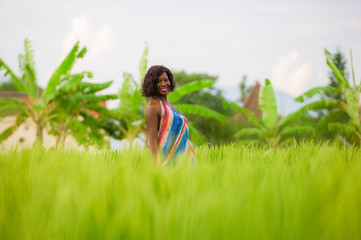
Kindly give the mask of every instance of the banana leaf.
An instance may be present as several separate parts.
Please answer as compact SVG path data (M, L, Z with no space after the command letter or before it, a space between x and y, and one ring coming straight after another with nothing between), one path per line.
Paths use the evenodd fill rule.
M299 109L298 111L291 113L282 118L277 122L276 127L278 128L282 128L295 121L305 115L306 111L303 109Z
M210 109L203 106L191 104L176 104L175 106L181 113L186 114L193 114L209 118L214 118L222 122L225 122L228 118L228 117L222 114Z
M244 128L234 134L235 137L250 136L255 136L259 137L260 135L260 129L256 128Z
M308 104L299 109L298 112L305 112L315 110L329 109L329 110L340 106L339 103L339 101L335 99L322 99Z
M79 53L79 42L77 42L60 65L54 72L49 81L47 86L44 91L42 96L42 98L43 96L46 100L52 92L54 92L57 87L61 82L61 78L63 74L64 75L68 74L72 67L77 57L78 58L83 57L86 51L86 48L83 48Z
M27 95L27 90L25 86L22 81L18 78L10 68L0 59L0 70L5 70L5 76L7 76L9 74L12 81L16 87L19 92L26 93Z
M284 137L287 136L287 137L291 136L300 135L315 136L316 132L315 126L314 126L310 124L298 124L296 125L291 125L286 127L280 132L280 136Z
M24 55L22 54L19 55L19 68L22 73L22 79L23 83L26 88L26 92L31 99L34 99L38 97L38 88L36 78L35 65L32 47L30 41L26 39L25 39L24 43L25 53Z
M142 80L145 76L147 70L148 60L148 47L147 44L143 52L139 66L140 80L139 84L138 85L138 89L141 86L141 82Z
M345 94L347 105L347 113L350 117L351 123L355 125L356 126L360 126L360 116L358 110L358 104L354 91L350 89L346 89Z
M331 110L324 116L323 116L319 122L319 126L320 126L327 129L329 124L333 122L337 121L345 117L347 117L347 113L342 109L340 108L336 108Z
M107 81L109 82L101 83L96 83L82 82L77 85L78 91L84 91L86 93L94 93L105 89L112 85L113 81Z
M21 113L27 110L28 108L27 104L22 101L18 99L12 98L0 98L0 120L5 117L10 115L17 114Z
M264 125L271 129L275 126L277 121L278 115L277 109L276 100L273 88L272 89L271 83L269 79L265 79L265 86L261 89L259 97L259 101L260 105L259 107L262 111L262 121Z
M143 113L142 108L145 104L145 100L141 95L138 89L137 84L131 74L127 73L124 73L123 76L124 80L121 88L118 95L120 101L119 110L123 115L138 117Z
M20 113L16 119L16 120L15 124L14 124L8 128L3 131L0 135L0 143L5 140L10 136L17 130L19 126L25 122L28 117L26 113L22 112L24 113Z
M194 81L183 85L179 87L172 93L168 96L168 100L172 102L175 102L179 100L185 95L190 94L194 92L202 90L202 89L211 87L215 82L214 80L197 80L199 81Z
M86 74L91 76L93 74L86 72L81 72L83 73L67 75L62 80L63 84L58 87L61 90L59 91L68 92L71 90L77 90L78 87L81 82L85 76Z
M338 123L334 122L336 123L329 123L328 126L329 131L334 132L336 132L340 134L343 133L347 134L351 134L355 132L356 130L356 126L350 123Z
M97 104L104 101L115 99L119 98L118 97L116 94L102 95L86 94L78 94L73 97L72 98L71 100L75 105L81 103L81 105L84 104L88 103Z
M309 90L305 92L301 95L299 97L295 98L295 101L299 102L303 102L308 99L309 99L316 95L320 94L325 95L329 94L333 94L337 93L337 89L335 87L327 86L323 86L321 87L316 87Z

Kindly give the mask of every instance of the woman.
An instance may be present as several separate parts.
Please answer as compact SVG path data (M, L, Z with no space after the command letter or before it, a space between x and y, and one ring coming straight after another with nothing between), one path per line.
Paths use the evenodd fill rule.
M144 78L142 86L142 96L150 98L145 114L147 131L149 143L149 147L152 154L156 159L157 164L161 164L162 166L171 162L176 162L180 152L184 154L186 158L191 157L193 162L196 162L196 160L192 145L189 138L189 129L187 120L167 99L168 93L174 90L175 86L173 79L173 75L169 69L160 65L155 65L148 70Z

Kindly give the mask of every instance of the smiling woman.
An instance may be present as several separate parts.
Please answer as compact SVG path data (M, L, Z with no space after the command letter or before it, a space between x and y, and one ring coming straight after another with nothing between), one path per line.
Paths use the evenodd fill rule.
M142 96L150 98L149 102L147 106L145 115L147 132L149 141L149 147L152 154L156 160L157 164L161 164L162 166L170 162L176 163L181 153L187 160L190 157L195 164L196 160L192 145L189 138L189 131L188 122L184 115L179 112L168 100L167 97L168 93L174 90L175 86L173 75L169 69L160 65L155 65L148 70L144 78L142 86Z

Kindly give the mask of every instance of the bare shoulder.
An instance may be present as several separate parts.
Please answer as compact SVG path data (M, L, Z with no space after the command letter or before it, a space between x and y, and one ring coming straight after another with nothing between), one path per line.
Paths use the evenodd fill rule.
M151 115L155 114L160 115L161 113L161 109L159 101L154 99L150 99L149 103L148 104L146 109L146 113L147 115Z

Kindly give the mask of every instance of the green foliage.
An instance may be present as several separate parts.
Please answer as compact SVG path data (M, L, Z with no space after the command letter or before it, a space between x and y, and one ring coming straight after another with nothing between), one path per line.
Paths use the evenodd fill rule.
M222 92L214 87L213 86L217 79L217 77L206 74L193 73L189 74L184 71L173 72L174 78L178 87L176 91L181 91L184 87L199 84L203 81L204 89L198 88L191 94L183 95L174 99L172 98L177 92L173 93L168 97L174 101L177 108L181 104L192 104L205 107L223 115L219 120L213 121L206 117L195 113L180 111L185 114L188 120L193 123L193 126L198 129L198 133L202 134L202 141L195 140L196 136L193 136L196 134L192 127L190 129L191 140L198 144L205 143L220 144L233 141L233 134L236 128L239 124L230 124L229 121L223 121L227 118L229 118L235 114L235 111L225 99L222 95ZM211 118L215 118L217 114L216 114ZM209 79L207 80L198 80L200 79Z
M148 64L148 49L149 49L147 45L146 46L143 52L139 66L140 79L139 86L141 85L141 81L144 77L146 73Z
M58 137L58 143L64 143L68 135L73 136L79 144L87 146L92 145L103 146L109 143L104 137L105 133L109 134L114 132L116 127L110 120L113 116L110 110L100 105L100 103L108 100L117 99L117 95L107 94L109 95L99 95L98 92L108 87L112 84L112 81L100 84L95 84L87 82L81 82L85 75L83 72L82 74L68 75L68 81L64 81L57 89L55 94L52 98L52 103L55 105L52 114L52 119L50 123L52 127L52 134L57 135Z
M137 138L141 132L147 137L146 131L145 120L145 110L147 102L141 95L141 80L137 81L134 79L132 75L128 73L123 73L123 81L121 89L119 90L118 97L120 101L119 107L113 110L116 114L120 116L117 121L117 125L120 132L117 136L113 136L114 138L119 139L125 138L129 140L131 145L135 138ZM147 65L148 47L146 46L143 52L140 63L139 68L141 77L144 78L147 69ZM144 140L147 142L147 139Z
M172 72L177 86L177 88L188 83L189 83L200 80L201 79L206 79L216 81L218 77L216 76L212 76L207 74L201 73L188 73L184 71L174 71Z
M4 70L5 72L5 76L9 75L13 83L16 87L16 89L20 92L27 93L27 90L24 84L24 81L18 78L10 68L5 64L1 58L0 59L0 70Z
M9 81L2 81L4 82L0 82L0 91L17 91L17 89L15 85L14 86L13 82ZM1 74L0 76L1 78Z
M169 101L174 102L178 101L179 100L183 97L191 92L195 92L200 91L203 89L212 87L215 82L214 80L208 80L204 79L206 80L196 80L192 82L189 82L177 88L175 92L171 93L168 98Z
M10 98L0 98L0 120L5 117L11 115L19 113L19 112L23 112L27 110L27 104L22 101L18 99Z
M239 87L241 95L240 99L238 100L241 102L243 102L250 89L250 87L247 87L246 84L247 80L247 76L245 74L242 78L241 83L240 81Z
M265 144L272 148L276 148L293 142L292 138L307 138L315 135L314 125L300 122L296 120L303 115L307 110L303 108L286 116L279 120L275 95L270 80L266 78L265 85L261 89L259 97L260 108L262 111L262 118L260 119L247 109L238 106L234 103L231 104L236 108L238 112L247 117L248 117L253 126L243 128L236 133L235 136L244 140L249 138L258 140L258 144Z
M334 75L335 79L333 77L333 80L330 85L336 87L337 89L338 85L345 89L350 87L348 82L345 77L344 71L345 67L345 62L341 59L343 58L341 53L339 51L335 56L330 53L326 48L324 51L326 58L327 65L331 68L332 72ZM337 83L333 81L335 80L338 82Z
M359 209L361 205L361 149L353 147L341 147L334 144L316 144L311 142L306 144L297 144L287 149L278 149L271 151L264 148L243 147L236 144L217 147L205 145L195 149L199 165L195 168L185 164L170 168L160 168L151 162L150 153L140 149L117 151L106 149L100 151L52 150L35 148L29 149L12 149L6 152L0 152L0 238L16 240L21 239L87 239L280 239L361 239L361 222Z
M34 99L38 97L38 88L36 80L35 64L34 59L33 50L31 44L29 40L25 39L24 43L25 49L25 54L20 54L19 57L19 68L21 72L21 78L26 89L26 92L30 98Z
M277 108L275 95L269 79L265 79L265 86L261 89L259 97L259 107L262 111L262 122L269 128L273 128L275 125L278 117L278 113Z
M304 102L309 99L317 95L321 95L325 96L338 93L337 92L337 90L335 87L329 86L319 86L321 87L316 87L306 91L306 92L301 95L295 99L296 101L300 102Z
M99 103L111 99L115 99L116 95L97 95L99 91L109 87L112 82L108 82L103 84L95 84L82 82L86 77L91 78L92 74L89 72L84 72L77 74L70 74L73 64L77 58L82 58L86 52L86 47L79 51L79 43L78 41L60 65L54 72L49 81L47 86L39 97L33 52L30 41L26 39L24 42L25 49L24 54L19 54L19 66L22 77L17 77L9 67L0 59L0 70L5 70L5 75L9 75L17 90L27 94L31 101L29 105L20 100L14 99L4 98L0 100L1 107L1 113L0 118L15 114L18 115L15 125L11 126L1 134L0 142L9 137L27 118L31 118L36 126L36 144L42 144L43 140L43 133L44 129L57 136L57 146L64 141L68 135L72 135L76 139L80 145L103 145L105 132L114 131L103 117L109 111L104 107L99 106ZM95 118L90 112L100 115Z
M311 102L302 108L307 111L314 110L321 110L329 112L320 119L319 129L324 133L328 131L332 132L334 138L340 137L347 140L348 143L357 144L361 144L361 132L360 115L361 111L360 100L361 85L356 85L352 60L352 53L350 53L351 57L352 76L353 80L353 86L351 87L348 82L343 71L336 66L341 64L342 69L345 65L340 63L340 55L334 56L325 49L325 53L327 65L329 66L338 84L331 84L331 86L325 87L319 87L309 90L295 100L302 102L307 98L309 98L315 95L328 95L336 94L334 99L323 99L315 102ZM337 97L337 94L341 94L343 97Z
M217 112L213 110L199 105L189 104L177 104L177 107L179 111L185 114L196 114L196 115L208 118L214 118L218 120L218 121L225 122L227 119L228 118L224 115Z
M59 67L55 70L50 79L46 88L43 93L43 98L48 98L49 95L54 92L57 87L61 82L65 81L66 78L61 79L63 77L70 73L70 71L76 59L76 58L80 58L83 57L86 51L86 48L83 48L83 49L79 51L79 42L77 42L72 49L68 54Z
M336 91L329 93L327 93L326 96L333 99L344 100L344 96L342 94L342 86L341 86L336 78L335 73L331 70L329 73L329 86L333 88ZM343 76L346 81L348 82L348 74L346 68L346 61L344 57L344 56L338 48L337 50L334 54L330 56L335 66Z

